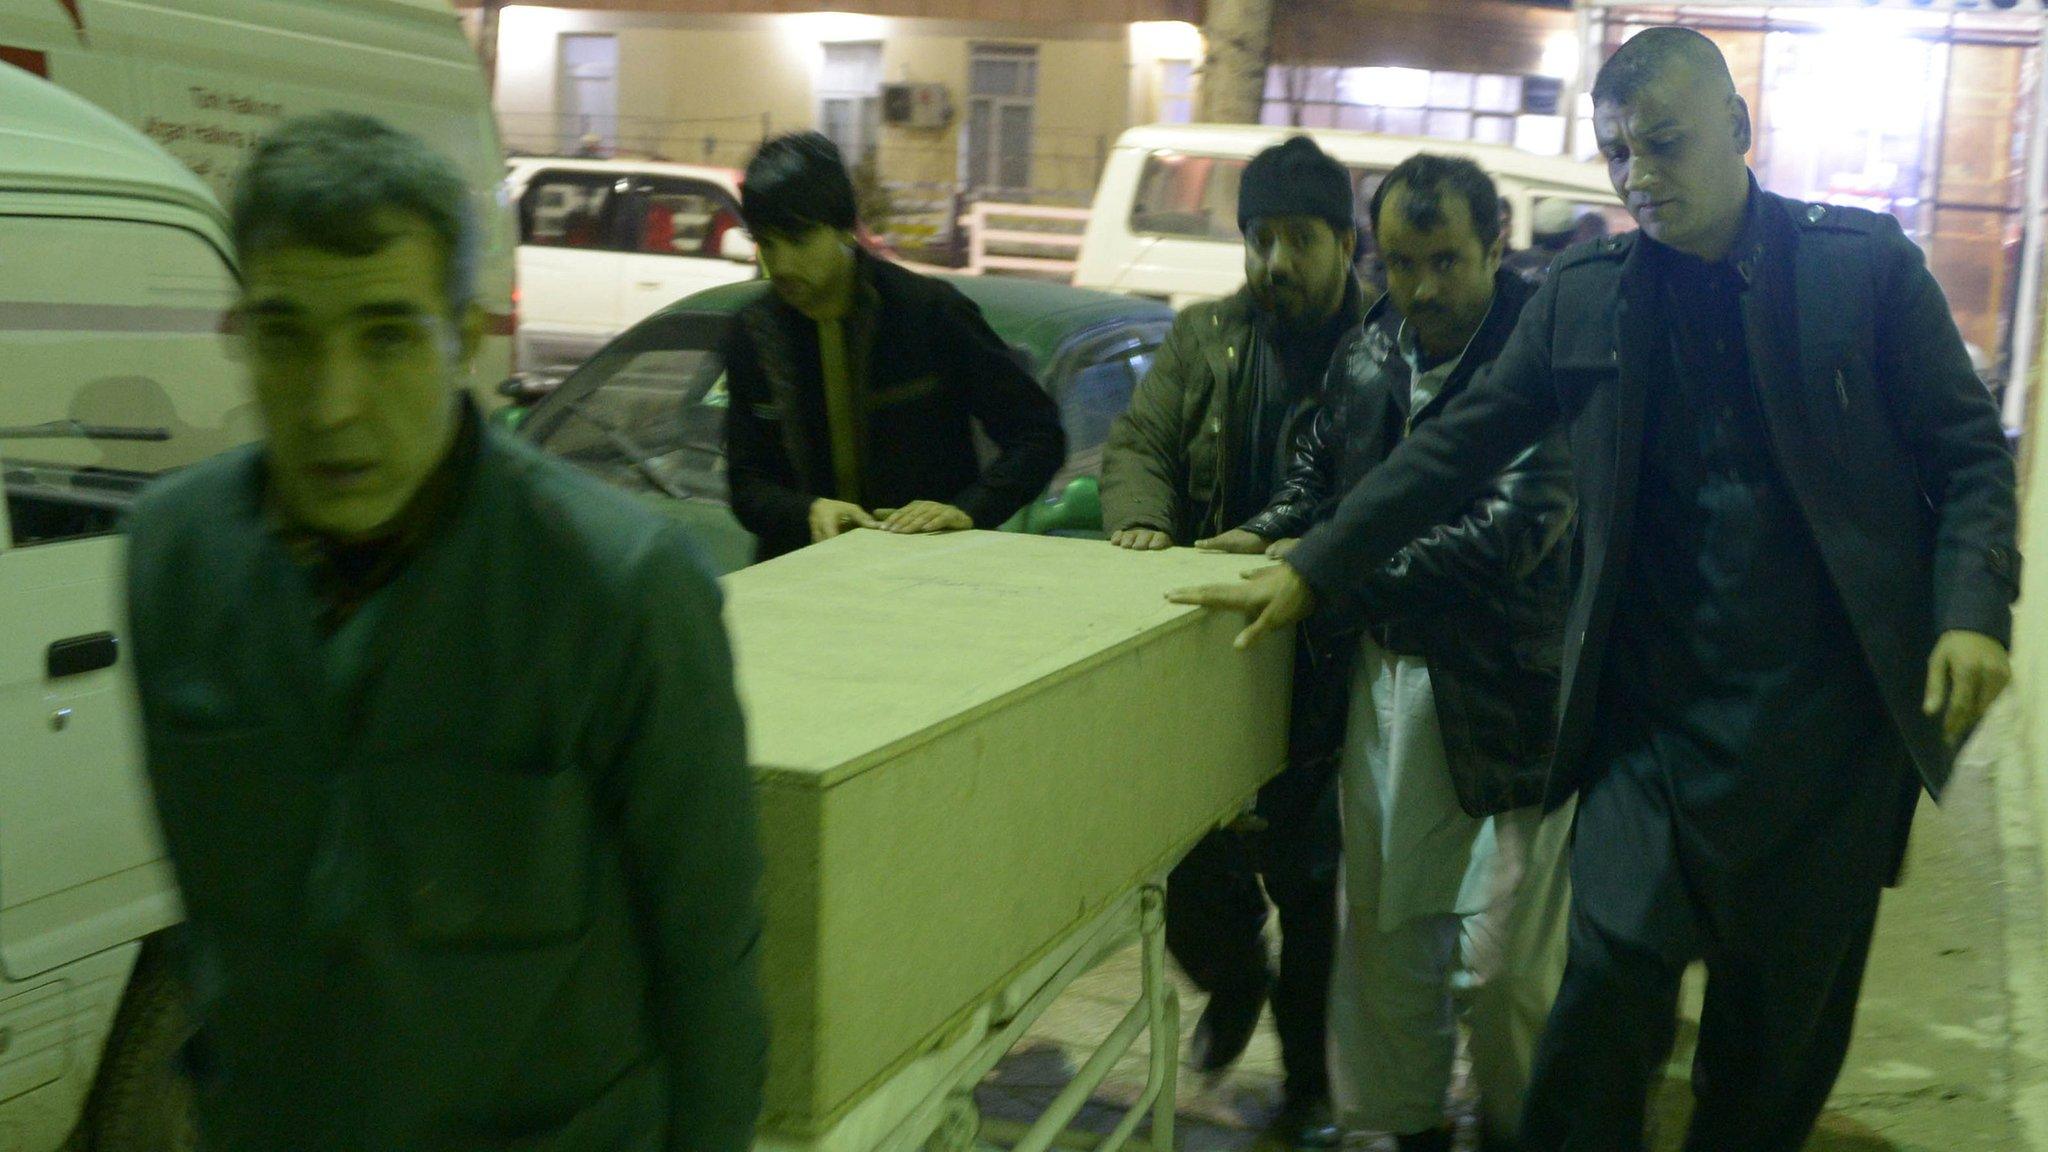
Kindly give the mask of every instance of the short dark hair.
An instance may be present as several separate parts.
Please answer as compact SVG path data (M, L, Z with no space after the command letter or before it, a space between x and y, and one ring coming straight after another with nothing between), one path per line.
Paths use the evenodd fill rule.
M1599 69L1591 94L1594 104L1628 103L1644 86L1676 66L1688 65L1724 82L1729 92L1735 91L1733 79L1721 50L1711 39L1691 27L1661 26L1646 28L1623 43Z
M327 111L286 121L260 143L238 177L231 203L232 238L244 262L253 252L283 245L303 246L347 256L367 256L380 251L400 234L392 225L391 214L418 218L434 236L444 255L443 286L452 315L475 300L481 231L469 190L454 164L418 138L367 115Z
M1409 190L1403 202L1403 215L1415 227L1431 231L1444 223L1443 198L1447 192L1459 195L1465 201L1472 228L1482 249L1490 248L1501 235L1502 203L1491 177L1472 160L1462 157L1418 152L1400 163L1384 177L1370 200L1369 218L1377 235L1383 203L1397 186Z
M839 149L829 138L813 130L773 137L762 144L746 167L741 190L741 213L749 230L757 236L772 235L796 238L816 226L848 231L856 227L858 216L854 188Z

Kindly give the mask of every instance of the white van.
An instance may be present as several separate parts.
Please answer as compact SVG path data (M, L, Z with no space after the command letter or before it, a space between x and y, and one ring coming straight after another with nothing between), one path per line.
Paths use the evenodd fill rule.
M1611 231L1633 227L1600 167L1502 146L1324 129L1307 130L1253 125L1154 125L1130 129L1120 137L1105 166L1078 258L1075 285L1160 298L1175 306L1230 295L1244 284L1242 240L1236 221L1240 173L1256 153L1293 135L1305 133L1352 172L1357 216L1366 232L1367 204L1385 173L1415 152L1425 151L1468 156L1491 174L1509 211L1509 247L1527 247L1535 208L1544 200L1562 200L1576 212L1600 216Z
M474 192L487 233L480 285L493 325L474 372L484 394L510 371L514 332L514 226L502 199L503 156L480 64L447 0L0 0L0 60L45 76L106 109L150 137L199 175L223 202L245 155L268 130L287 117L334 108L373 115L421 137L457 163Z
M519 158L509 162L505 193L515 208L519 231L518 272L522 292L519 364L530 371L578 364L620 332L675 301L707 288L756 277L755 246L739 217L739 172L726 168L624 159Z
M186 1033L161 934L182 917L143 776L131 671L123 656L122 549L115 523L138 489L153 477L255 437L259 422L217 328L237 289L225 217L207 188L172 157L104 110L12 66L0 65L0 527L0 1147L12 1152L52 1152L79 1126L81 1146L111 1152L161 1152L189 1140L188 1097L171 1073L173 1054Z

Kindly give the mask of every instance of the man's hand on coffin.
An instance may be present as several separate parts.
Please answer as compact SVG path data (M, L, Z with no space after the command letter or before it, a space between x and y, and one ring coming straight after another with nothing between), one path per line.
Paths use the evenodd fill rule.
M1291 537L1274 541L1265 551L1266 557L1273 560L1283 560L1294 551L1300 542L1300 537Z
M883 517L880 528L885 531L903 534L933 533L971 529L974 525L971 516L957 507L933 501L912 501L898 510L878 510L877 515Z
M852 503L821 498L813 501L809 510L809 524L812 542L816 543L831 539L855 527L878 528L882 525L867 511Z
M1130 528L1113 532L1109 540L1115 546L1131 550L1148 551L1170 549L1173 545L1170 535L1163 531L1145 528Z
M1248 555L1261 555L1266 551L1268 540L1244 528L1230 530L1219 535L1197 541L1194 546L1200 550L1224 553Z
M1314 596L1307 584L1291 567L1283 564L1246 573L1241 583L1206 585L1169 592L1168 598L1172 603L1235 610L1252 619L1234 640L1234 647L1240 650L1248 649L1267 633L1283 630L1307 618L1314 609Z

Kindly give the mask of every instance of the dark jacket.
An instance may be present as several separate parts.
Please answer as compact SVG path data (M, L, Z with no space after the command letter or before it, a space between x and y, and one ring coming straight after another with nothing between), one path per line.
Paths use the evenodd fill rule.
M1251 437L1252 405L1270 379L1284 371L1266 319L1248 287L1225 299L1194 305L1181 312L1124 414L1114 422L1105 447L1101 493L1105 529L1147 528L1166 532L1182 546L1240 525L1225 522L1249 471L1244 455ZM1327 874L1335 869L1340 845L1330 764L1303 759L1291 744L1289 769L1264 785L1256 808L1273 833L1259 838L1257 848L1267 865L1288 871ZM1314 413L1319 397L1303 396L1284 416L1280 444L1289 444ZM1363 312L1363 290L1355 280L1347 284L1342 314L1353 321ZM1306 648L1296 645L1296 680L1308 674Z
M1101 492L1104 527L1111 532L1140 527L1165 532L1183 546L1241 525L1227 522L1228 494L1247 469L1239 457L1250 437L1251 408L1266 374L1282 371L1266 322L1248 287L1227 298L1189 306L1179 314L1125 412L1113 424L1105 446ZM1279 443L1290 444L1302 423L1313 411L1317 398L1308 395L1287 414ZM1362 290L1355 282L1347 287L1345 309L1355 317L1362 309Z
M872 511L926 499L954 505L969 515L977 528L995 528L1042 493L1066 457L1058 408L966 297L944 282L860 254L856 305L844 327L862 426L861 504ZM722 345L730 398L726 427L731 507L738 521L760 539L758 559L769 559L809 544L809 508L816 498L837 496L816 324L771 292L739 311ZM977 421L999 451L984 469L978 458L973 429Z
M2007 642L2019 583L2014 465L1992 399L1973 371L1945 301L1920 252L1889 215L1795 201L1758 191L1763 224L1754 247L1733 257L1748 286L1741 297L1748 350L1777 464L1804 513L1900 740L1936 797L1949 779L1954 754L1920 706L1929 653L1940 632L1967 628ZM1638 232L1568 249L1538 292L1494 367L1346 496L1332 520L1307 536L1290 561L1321 597L1343 597L1422 531L1469 502L1509 460L1562 424L1569 438L1578 493L1580 557L1565 640L1560 731L1546 801L1559 804L1584 782L1603 659L1624 573L1641 464L1648 390L1668 384L1670 353Z
M768 1029L756 982L760 920L754 798L717 589L678 528L595 480L491 429L447 510L402 570L331 636L316 623L321 601L261 511L261 450L242 448L182 472L147 493L131 520L129 603L149 776L185 906L199 1035L194 1060L202 1145L218 1152L486 1152L747 1152L761 1101Z
M1461 515L1434 527L1348 588L1302 627L1309 666L1296 694L1293 739L1297 759L1334 761L1342 750L1351 668L1361 630L1368 630L1383 649L1427 660L1447 759L1462 809L1475 818L1540 802L1554 738L1560 654L1568 589L1573 498L1570 464L1561 435L1555 433L1511 463ZM1411 367L1397 346L1403 316L1383 297L1333 359L1320 410L1296 441L1294 466L1270 507L1246 527L1270 539L1300 535L1335 510L1337 498L1364 479L1410 432L1431 422L1503 348L1534 288L1505 268L1496 275L1494 302L1457 366L1422 411L1410 412Z

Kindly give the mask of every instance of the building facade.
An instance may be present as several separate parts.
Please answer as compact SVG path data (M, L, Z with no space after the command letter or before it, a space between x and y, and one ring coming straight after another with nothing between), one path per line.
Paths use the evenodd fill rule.
M1068 3L1034 0L949 0L871 5L877 12L747 11L742 3L648 3L644 9L508 6L498 15L495 100L506 145L513 153L631 155L737 168L768 134L817 128L834 139L856 170L869 209L906 240L943 229L944 215L966 198L1085 205L1116 136L1130 124L1190 117L1202 38L1191 23L1167 19L1186 7L1180 0Z

